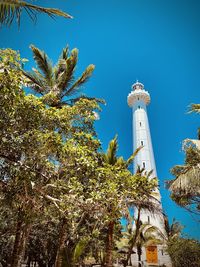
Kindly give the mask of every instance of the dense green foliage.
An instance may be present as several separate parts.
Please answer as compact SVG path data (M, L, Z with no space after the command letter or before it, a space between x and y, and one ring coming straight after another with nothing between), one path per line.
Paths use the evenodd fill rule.
M120 219L128 210L130 204L141 205L144 200L148 202L151 195L157 184L156 180L149 181L148 176L132 175L127 166L132 162L134 155L128 160L116 156L117 150L117 142L116 137L111 143L107 154L102 153L100 143L94 130L95 112L100 109L94 99L81 98L70 105L53 106L42 97L25 93L23 88L28 85L30 80L21 69L21 65L25 60L20 58L17 52L7 49L0 51L0 99L1 103L0 110L1 117L0 122L0 143L1 147L0 160L0 226L1 242L0 263L4 266L19 267L24 259L29 263L35 261L40 266L72 266L85 260L87 256L93 256L97 262L104 262L107 254L107 238L111 221L112 223L112 250L120 231ZM99 248L93 244L99 244ZM113 149L113 153L109 153Z
M82 100L78 102L72 107L66 106L61 109L52 108L45 105L38 97L31 95L26 95L22 89L24 81L24 77L20 69L20 59L18 54L10 50L1 51L1 111L1 165L1 201L4 206L12 211L13 219L17 225L18 244L23 244L17 251L13 251L14 254L24 252L25 243L35 219L51 208L55 214L65 213L74 214L74 220L78 217L80 210L75 204L75 200L80 207L83 201L79 196L85 190L83 179L87 180L87 168L91 174L98 163L97 154L97 149L99 146L99 141L94 138L93 122L95 118L94 111L97 107L95 101Z
M174 238L176 239L171 239L168 243L168 252L172 260L173 266L174 267L195 267L200 266L200 245L198 241L192 239L180 238Z
M107 152L103 153L94 128L96 112L100 110L98 103L105 103L102 99L80 95L83 86L93 73L94 65L89 65L81 75L75 79L75 75L78 59L78 51L75 47L71 52L68 47L64 48L57 63L53 65L45 52L32 45L31 47L36 66L30 73L21 68L27 59L21 59L18 52L8 49L0 51L0 171L0 266L20 267L22 262L26 262L27 266L34 262L40 267L70 267L84 264L88 261L98 263L107 267L112 267L114 256L118 256L116 244L122 236L126 236L126 241L122 247L126 248L127 256L123 263L125 267L128 263L134 246L136 245L140 262L142 252L141 247L145 244L164 242L168 244L168 251L172 259L174 267L187 266L195 267L199 265L200 244L193 240L180 238L180 226L176 221L170 226L166 220L166 236L153 226L140 223L140 211L145 208L152 212L161 212L154 198L157 185L157 179L149 179L151 173L145 173L143 169L132 175L128 168L140 148L127 160L117 156L118 145L116 136L109 144ZM199 211L199 177L200 151L196 140L187 140L184 148L186 153L185 166L175 166L172 171L175 176L175 180L170 182L171 196L179 204L187 208L193 206ZM27 12L31 19L35 22L38 13L45 13L51 17L60 16L67 18L71 16L59 10L37 6L24 1L2 1L0 3L0 24L10 26L15 19L20 26L21 11ZM130 206L138 208L135 231L130 223L127 233L122 232L120 221L122 216L129 217ZM193 104L192 111L199 113L199 104ZM26 87L31 88L35 94L26 94Z

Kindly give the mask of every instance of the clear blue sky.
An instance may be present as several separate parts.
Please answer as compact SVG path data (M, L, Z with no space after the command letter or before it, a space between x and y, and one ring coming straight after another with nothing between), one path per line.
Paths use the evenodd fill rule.
M107 103L101 114L101 119L97 122L96 128L105 150L110 139L117 133L119 138L119 153L126 158L132 153L132 137L131 110L127 104L127 96L131 89L131 86L137 79L142 82L151 95L152 100L148 110L152 138L158 174L160 182L163 206L170 219L174 217L186 226L184 232L196 238L200 238L200 227L195 219L189 213L178 207L169 199L169 193L164 187L164 181L172 177L169 171L172 166L183 163L184 156L181 150L181 141L186 138L195 138L197 129L200 123L200 116L193 114L188 116L187 112L189 103L200 103L200 72L200 1L196 0L84 0L37 1L36 4L59 8L74 16L74 20L66 20L58 17L55 22L45 15L40 15L35 26L26 15L22 15L20 32L16 25L8 29L1 29L0 47L9 47L19 50L22 56L29 59L26 69L31 69L34 65L29 45L33 44L44 50L55 63L62 48L67 44L72 48L77 47L80 53L77 74L81 73L88 64L92 63L97 66L93 76L85 87L84 91L87 95L104 98Z

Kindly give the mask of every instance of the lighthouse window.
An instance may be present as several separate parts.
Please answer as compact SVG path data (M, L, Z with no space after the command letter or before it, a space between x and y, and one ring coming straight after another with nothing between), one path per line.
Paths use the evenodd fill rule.
M143 146L143 141L141 141L141 145Z
M140 123L140 128L142 125L140 121Z
M139 98L138 99L139 101Z
M150 216L148 216L148 224L150 224Z
M140 106L138 106L138 109L140 109Z
M143 162L143 166L145 169L145 162Z

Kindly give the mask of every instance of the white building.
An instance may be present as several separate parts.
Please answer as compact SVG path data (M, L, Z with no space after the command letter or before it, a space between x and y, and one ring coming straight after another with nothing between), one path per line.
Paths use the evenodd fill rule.
M144 85L138 81L132 85L132 90L128 97L128 105L132 108L133 142L133 152L137 147L144 146L139 152L134 161L134 171L136 172L138 165L140 168L144 168L148 172L153 170L150 179L157 176L153 150L148 119L146 106L150 103L150 96L148 92L144 89ZM142 256L141 260L142 264L141 266L162 266L171 267L171 262L169 257L165 250L164 245L155 245L157 244L142 248ZM164 219L162 215L153 215L149 212L144 210L141 213L141 219L142 223L148 223L159 228L161 232L165 234L164 225ZM132 254L132 263L138 267L138 258L137 254ZM161 199L160 194L158 189L157 191L156 197L161 209ZM137 213L137 210L134 212Z

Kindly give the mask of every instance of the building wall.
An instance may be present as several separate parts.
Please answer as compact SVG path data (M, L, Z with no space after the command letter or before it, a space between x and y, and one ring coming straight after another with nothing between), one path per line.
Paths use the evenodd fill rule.
M167 267L172 267L171 261L169 256L166 251L166 247L163 246L163 245L159 245L157 246L158 254L158 263L156 264L147 263L146 256L146 249L144 246L142 249L142 254L141 259L142 267L159 266L165 265ZM134 250L136 253L137 254L132 254L131 259L131 260L133 267L138 267L138 255L135 248Z
M142 168L144 167L147 172L153 170L150 179L157 176L156 168L151 137L149 124L146 106L150 101L150 97L148 92L143 89L143 85L137 82L133 87L133 91L129 94L128 99L128 103L132 108L133 115L132 113L133 135L133 152L137 147L143 146L136 157L134 163L134 172L136 172L138 165ZM157 264L148 264L146 258L146 250L144 246L142 249L142 256L141 260L143 265L141 266L159 266L163 265L167 267L171 267L172 266L170 257L167 253L164 245L157 245L158 260ZM164 219L162 214L152 214L146 210L142 210L140 218L143 223L148 223L152 225L157 227L161 232L165 234L164 223ZM136 248L133 249L137 253L131 256L133 266L138 266L138 257ZM162 211L161 198L160 193L158 188L155 192L157 194L155 202L159 205ZM137 208L134 213L136 218L137 214Z
M133 151L137 148L142 145L144 146L139 152L135 159L134 164L134 172L136 172L138 164L142 169L143 166L147 172L153 170L151 177L157 177L156 167L154 157L152 144L151 140L150 131L147 113L146 106L143 100L139 100L133 105L132 109L133 113ZM144 223L149 223L157 227L163 231L164 231L163 218L163 216L152 214L146 210L142 210L144 211L141 211L141 221ZM159 201L160 202L161 200L159 190L156 190L156 197ZM162 209L161 204L162 203L159 203L160 207L160 209ZM137 210L136 213L137 215Z
M138 100L134 105L132 109L133 113L133 131L134 135L133 150L142 145L144 146L142 150L138 153L134 162L134 168L135 172L137 169L137 165L139 165L143 168L143 163L145 163L145 168L148 172L149 171L153 170L152 177L156 177L157 176L155 163L151 139L149 126L147 114L146 107L145 103L141 100Z

